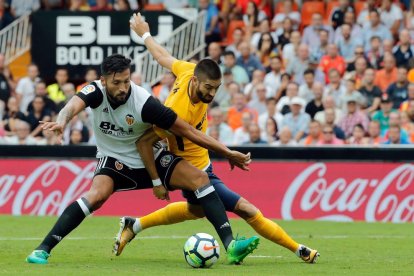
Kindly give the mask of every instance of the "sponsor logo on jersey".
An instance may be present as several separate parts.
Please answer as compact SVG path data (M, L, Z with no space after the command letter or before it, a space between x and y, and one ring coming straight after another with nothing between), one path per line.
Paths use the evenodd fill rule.
M131 114L127 114L125 118L126 121L129 126L130 126L134 123L135 119L134 118Z
M82 93L86 95L90 93L95 91L95 89L96 89L94 85L89 84L89 85L84 86L80 91Z
M123 164L121 162L117 161L116 160L115 165L116 169L118 170L122 170L123 168Z
M100 130L105 134L107 134L115 136L125 136L133 134L133 128L129 128L126 130L123 129L123 127L119 127L111 123L112 122L101 121L100 125L99 126Z
M160 160L160 162L161 166L165 167L169 167L168 166L173 159L173 156L171 155L167 155L163 156Z

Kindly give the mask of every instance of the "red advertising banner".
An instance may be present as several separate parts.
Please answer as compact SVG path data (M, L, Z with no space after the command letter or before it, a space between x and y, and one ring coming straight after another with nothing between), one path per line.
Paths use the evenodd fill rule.
M252 164L250 173L239 170L230 171L227 162L214 162L214 171L226 184L258 207L267 217L288 219L308 219L350 221L414 222L414 165L406 163L308 162L256 162ZM95 161L75 160L68 161L58 160L37 160L12 159L8 160L0 160L0 214L59 215L67 205L81 196L89 189L96 163ZM152 194L152 190L121 192L114 194L95 215L129 215L138 216L146 214L166 205L165 201L158 200ZM183 200L180 191L171 192L172 201Z

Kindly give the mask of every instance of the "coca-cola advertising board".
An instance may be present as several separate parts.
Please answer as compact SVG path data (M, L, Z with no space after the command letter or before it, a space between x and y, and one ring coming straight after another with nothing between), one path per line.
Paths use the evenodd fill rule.
M257 206L267 217L291 220L296 219L308 219L346 221L414 222L414 165L409 163L307 162L278 162L256 162L251 164L249 172L238 170L230 171L227 162L214 162L214 171L225 183ZM27 215L59 215L67 205L84 194L90 187L96 162L89 160L39 160L12 159L0 161L0 214ZM140 216L164 206L167 202L156 199L150 190L115 193L95 215L127 215ZM171 192L171 201L183 200L179 191Z

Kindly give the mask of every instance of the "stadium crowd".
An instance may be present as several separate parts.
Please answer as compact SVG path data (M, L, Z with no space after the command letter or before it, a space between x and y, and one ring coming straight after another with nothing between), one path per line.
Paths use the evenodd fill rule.
M0 0L0 28L15 17L40 8L65 8L76 11L95 10L130 10L145 9L149 5L175 5L181 7L194 7L207 12L206 32L207 56L219 63L223 74L223 81L209 110L209 135L227 145L261 144L274 146L293 145L355 145L412 144L414 140L414 1L371 0L361 1L342 0L334 1L251 0L193 1L189 0L171 1L102 0L42 1L14 0L8 1ZM40 79L37 65L31 64L28 68L26 77L14 80L5 64L4 56L0 54L0 144L55 144L54 137L40 128L38 120L51 121L68 100L87 83L98 78L98 72L93 69L87 70L84 82L76 87L70 80L67 69L59 68L55 75L56 83L48 84ZM72 120L64 135L64 144L94 144L94 136L91 130L90 113L86 111ZM153 87L141 82L141 76L135 72L131 76L132 81L143 86L163 103L174 84L175 76L167 71L159 84Z

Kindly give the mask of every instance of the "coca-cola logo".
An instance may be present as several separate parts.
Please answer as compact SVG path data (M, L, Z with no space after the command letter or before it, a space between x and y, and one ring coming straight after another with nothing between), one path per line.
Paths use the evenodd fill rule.
M10 213L14 215L28 214L33 215L58 215L62 213L66 206L81 196L89 189L94 172L96 162L88 162L85 166L81 166L71 161L48 161L41 164L28 174L15 175L11 174L2 174L0 177L0 210L4 210L8 207L11 207Z
M354 221L356 214L363 214L363 217L355 218L371 222L379 221L384 222L414 222L414 165L410 164L403 164L390 171L385 177L379 178L360 178L346 179L347 171L345 170L340 174L345 177L338 177L338 174L334 174L336 178L329 174L327 165L324 163L316 163L309 166L298 175L289 186L283 198L281 209L281 213L283 218L288 220L307 217L304 215L312 213L312 218L324 220Z

